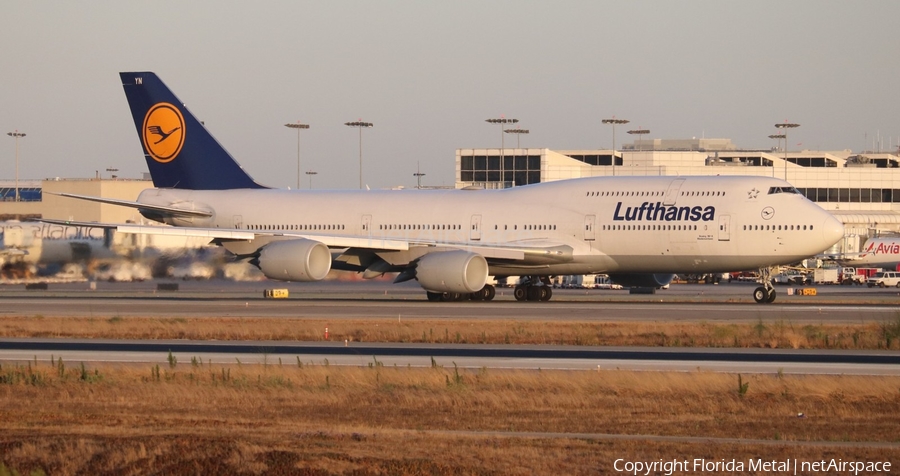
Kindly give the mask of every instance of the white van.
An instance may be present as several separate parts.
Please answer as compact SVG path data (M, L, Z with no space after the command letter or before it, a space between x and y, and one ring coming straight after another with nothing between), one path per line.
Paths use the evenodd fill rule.
M867 287L872 287L877 286L882 287L900 287L900 271L892 271L888 272L879 272L867 279Z

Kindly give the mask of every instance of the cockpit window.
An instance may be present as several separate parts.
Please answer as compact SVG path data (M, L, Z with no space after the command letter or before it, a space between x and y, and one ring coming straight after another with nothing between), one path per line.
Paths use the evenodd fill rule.
M794 187L790 186L788 187L770 187L768 194L786 193L799 194L801 193Z

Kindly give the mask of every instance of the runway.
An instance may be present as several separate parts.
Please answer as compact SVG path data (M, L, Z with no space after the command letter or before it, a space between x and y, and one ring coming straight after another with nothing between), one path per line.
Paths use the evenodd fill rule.
M157 291L154 283L99 283L93 290L85 283L53 286L47 291L29 291L9 286L0 288L0 317L61 317L214 318L219 317L365 319L504 319L524 321L629 321L786 322L798 324L889 322L898 319L896 290L831 287L813 297L783 297L776 304L758 305L748 296L753 285L737 284L719 286L683 285L651 295L629 295L627 291L557 290L551 303L517 302L502 288L494 302L429 303L415 283L397 286L384 282L346 283L239 283L210 281L181 283L177 292ZM43 361L61 357L68 362L166 363L170 351L181 363L197 359L210 363L310 364L315 365L458 366L464 368L553 369L582 370L611 369L771 373L900 375L900 354L895 352L813 351L801 350L542 346L418 344L370 344L335 342L267 342L86 340L72 339L0 339L0 361ZM263 299L262 290L275 287L289 288L292 297L283 300Z
M487 318L532 321L678 321L735 322L782 321L794 323L869 323L897 319L900 296L897 290L838 286L820 287L818 296L787 296L783 287L777 303L765 305L756 304L749 295L754 285L675 285L654 295L631 295L626 291L580 290L556 290L552 301L539 303L517 302L512 298L510 289L501 288L493 302L428 302L417 284L394 285L384 282L346 283L236 283L220 281L180 283L180 290L175 292L157 291L154 283L98 283L97 290L89 290L86 283L52 286L46 291L24 291L23 287L0 287L0 316L91 317L237 317L363 319L397 318L472 319ZM290 289L290 299L263 299L262 290L274 287Z
M376 365L425 367L435 365L469 368L493 368L591 370L598 369L669 370L685 371L696 370L733 372L900 375L900 354L888 351L832 351L632 347L600 347L578 346L367 343L257 341L119 340L95 339L2 339L0 343L0 360L25 361L41 361L62 358L66 361L149 363L167 363L170 352L179 362L189 362L195 359L208 363L231 364L235 363L333 365L367 366Z

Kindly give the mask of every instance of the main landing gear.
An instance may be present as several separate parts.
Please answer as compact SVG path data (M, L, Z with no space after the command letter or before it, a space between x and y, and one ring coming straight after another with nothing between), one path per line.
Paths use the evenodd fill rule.
M514 296L517 301L549 301L552 296L552 289L549 284L549 277L530 276L524 279L523 283L515 286L514 291Z
M768 267L766 268L760 268L759 273L759 282L763 285L756 288L753 293L754 300L758 303L765 304L774 302L776 297L776 292L772 283L771 275L773 274L774 268Z
M534 302L545 301L549 301L552 296L552 289L550 285L549 277L543 276L528 276L523 279L522 283L515 286L513 294L517 301L530 301ZM496 292L494 285L485 285L481 290L473 293L443 292L438 292L426 291L428 301L435 302L484 301L490 301L494 299Z
M475 301L492 301L496 294L495 286L489 285L485 285L482 289L476 292L472 293L444 292L436 292L426 291L426 294L429 301L435 302L439 301L444 302L453 302L470 300Z

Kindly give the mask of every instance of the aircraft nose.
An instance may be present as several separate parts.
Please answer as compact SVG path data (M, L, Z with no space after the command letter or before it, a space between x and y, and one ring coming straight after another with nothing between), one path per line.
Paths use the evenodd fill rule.
M824 212L826 216L825 217L822 224L823 241L824 249L830 248L832 246L844 237L844 226L840 221L828 212Z

